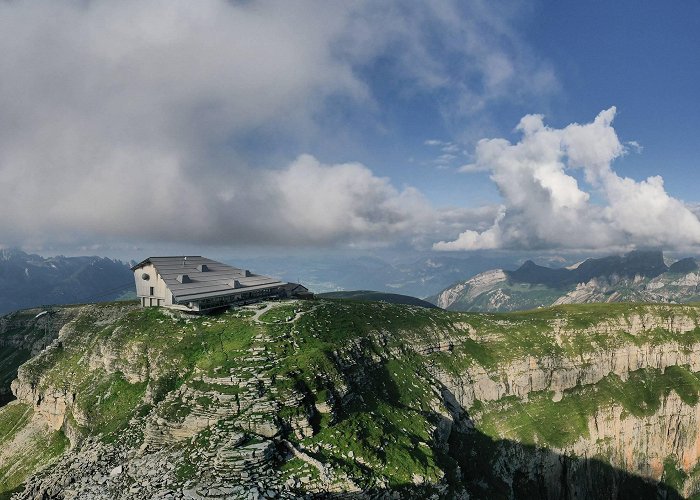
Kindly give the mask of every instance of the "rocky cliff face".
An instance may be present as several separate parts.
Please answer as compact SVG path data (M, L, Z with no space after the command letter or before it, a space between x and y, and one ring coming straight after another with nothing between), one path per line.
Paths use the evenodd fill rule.
M685 258L666 268L661 252L634 252L623 257L607 257L599 259L589 259L570 268L554 269L536 265L530 260L514 271L494 270L479 274L465 281L450 286L429 300L443 309L465 311L511 311L563 304L606 302L651 302L674 303L694 302L700 299L700 274L695 258Z
M584 353L574 358L556 356L538 357L528 356L490 370L477 365L458 374L440 368L432 370L433 374L455 398L461 407L471 410L471 419L477 427L483 422L494 426L497 435L523 441L522 437L510 429L510 422L517 421L519 415L528 414L528 402L534 399L533 407L550 406L554 414L558 403L582 390L597 390L611 379L622 386L632 378L637 381L640 374L652 373L659 377L669 373L669 378L689 378L671 391L661 391L658 400L649 401L648 411L634 412L612 399L606 405L590 409L587 415L577 412L582 424L579 437L561 440L553 439L548 448L562 455L589 458L601 457L617 468L662 481L668 462L686 473L694 471L700 455L700 408L695 394L684 400L676 391L682 392L686 382L694 386L698 380L693 374L700 372L700 343L663 342L656 345L647 343L626 345L601 351ZM611 335L622 330L633 337L660 330L680 334L694 332L697 327L694 315L685 315L680 309L675 316L632 315L621 321L604 321L592 327L581 329L579 335ZM560 342L561 336L572 333L555 321L552 325L553 340ZM684 495L696 493L697 479L693 478L680 488ZM534 428L532 444L539 444L545 434ZM554 419L549 422L542 418L536 425L561 425ZM511 407L514 401L527 402L516 410ZM505 414L507 423L497 421Z
M0 409L0 444L11 443L0 454L0 492L27 483L17 498L245 498L249 495L289 498L318 494L380 497L391 492L406 498L652 498L694 494L700 491L697 472L700 453L700 307L690 306L654 306L621 304L568 306L510 315L464 314L385 304L319 301L269 304L210 317L188 317L126 305L86 306L78 309L53 343L21 368L12 386L18 401ZM30 467L18 458L34 454L40 459ZM38 449L36 436L55 445Z
M60 309L31 309L13 313L0 317L0 405L12 399L10 384L17 374L17 370L20 365L45 348L56 338L62 326L75 316L75 308L62 308Z

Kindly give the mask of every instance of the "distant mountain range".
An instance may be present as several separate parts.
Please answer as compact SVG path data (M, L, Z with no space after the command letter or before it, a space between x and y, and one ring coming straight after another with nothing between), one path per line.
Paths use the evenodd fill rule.
M516 263L516 256L473 255L467 258L432 255L392 262L378 257L272 258L237 260L235 264L290 281L301 282L317 293L344 291L340 296L364 300L426 304L415 297L427 297L428 302L450 310L477 311L513 311L566 303L634 301L639 302L681 302L700 301L700 271L695 258L685 258L672 263L665 261L662 251L635 251L623 256L592 258L568 267L555 268L539 265L529 260L514 270L504 270ZM106 301L127 297L133 293L133 276L127 263L100 257L43 257L12 249L0 250L0 314L20 309L45 305ZM466 280L454 284L460 276L474 276ZM483 272L491 266L498 268Z
M46 258L14 249L1 249L0 254L0 314L20 309L42 305L105 301L113 300L129 293L133 287L133 276L128 264L106 258L96 257L68 257L60 256Z
M442 255L431 254L427 255L413 255L399 259L390 257L364 256L321 256L299 257L291 256L251 258L230 260L230 264L284 280L302 283L315 293L319 293L348 290L373 290L381 292L403 294L421 298L433 295L451 284L461 277L471 276L486 269L516 265L519 260L517 256L507 255L492 256L475 254L465 258L459 258Z
M700 272L695 258L684 258L668 266L661 251L635 251L622 256L611 256L586 260L578 264L564 268L551 268L538 265L529 260L514 271L495 269L478 274L469 279L448 287L428 300L442 308L463 311L513 311L560 304L600 302L655 302L672 303L700 301Z

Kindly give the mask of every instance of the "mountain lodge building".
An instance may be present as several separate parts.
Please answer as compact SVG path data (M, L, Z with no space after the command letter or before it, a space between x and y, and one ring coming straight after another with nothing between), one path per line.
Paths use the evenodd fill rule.
M287 298L294 297L307 298L312 295L304 285L283 282L266 276L254 274L247 270L233 267L201 256L172 256L170 257L150 257L132 267L134 274L137 295L143 307L163 307L192 312L201 312L226 306L247 304L270 298Z

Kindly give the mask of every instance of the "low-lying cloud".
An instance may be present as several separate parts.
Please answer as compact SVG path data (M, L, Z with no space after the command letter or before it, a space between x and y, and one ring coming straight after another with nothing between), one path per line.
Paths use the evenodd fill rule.
M515 145L504 139L483 139L477 145L475 162L462 168L464 172L487 171L504 199L503 207L490 228L483 231L465 230L453 241L440 241L432 247L437 250L465 250L502 248L533 249L558 248L567 249L595 249L617 247L687 247L700 244L700 220L684 203L667 194L661 176L653 176L641 181L619 176L612 168L612 162L627 152L611 124L617 110L613 107L600 113L593 122L582 125L575 123L561 129L545 126L542 115L528 115L521 120L517 129L523 136ZM581 184L574 175L576 171L582 172L584 180Z

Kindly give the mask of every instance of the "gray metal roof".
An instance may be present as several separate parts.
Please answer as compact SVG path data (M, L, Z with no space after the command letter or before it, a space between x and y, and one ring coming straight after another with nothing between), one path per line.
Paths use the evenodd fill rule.
M163 279L173 295L175 302L181 302L194 301L206 298L228 295L239 292L271 288L285 285L287 283L265 276L252 274L244 269L234 267L200 256L172 256L170 257L150 257L131 268L135 271L149 263L154 265L158 273ZM209 271L202 272L197 268L205 264ZM190 279L179 281L178 276L187 275Z

